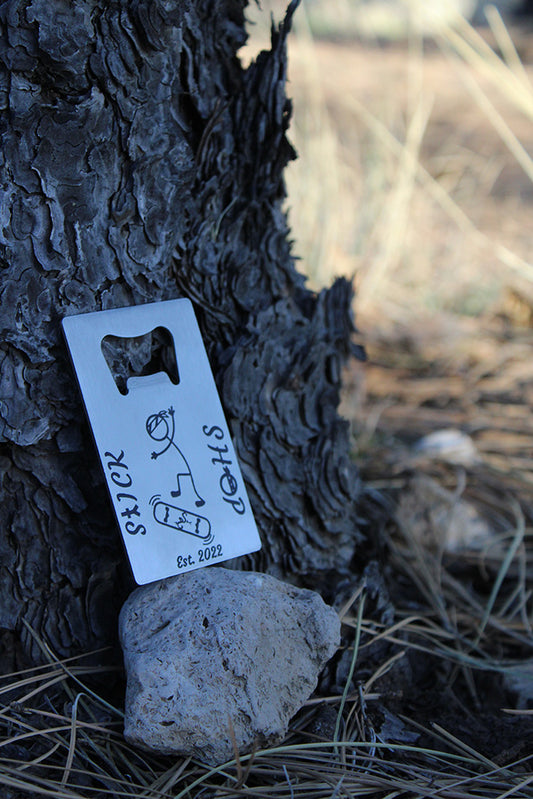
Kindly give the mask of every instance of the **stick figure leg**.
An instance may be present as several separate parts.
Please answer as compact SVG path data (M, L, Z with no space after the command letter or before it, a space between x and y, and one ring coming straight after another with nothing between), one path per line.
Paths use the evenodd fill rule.
M176 476L177 484L177 490L174 490L170 492L172 497L179 497L182 493L181 489L180 480L182 477L189 476L189 474L179 474L179 472Z
M190 477L191 477L191 481L194 492L198 499L195 502L196 507L200 508L201 507L205 504L205 500L201 498L197 491L195 486L193 477L191 472Z
M190 478L193 490L197 498L195 502L196 507L201 508L205 503L205 502L198 493L195 486L193 477L191 472L176 474L177 484L177 489L170 492L172 497L178 497L182 494L181 486L180 482L181 478Z

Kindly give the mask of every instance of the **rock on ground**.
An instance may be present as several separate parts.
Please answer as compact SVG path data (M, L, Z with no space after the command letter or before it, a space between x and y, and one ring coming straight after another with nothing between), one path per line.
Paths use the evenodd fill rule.
M192 755L210 764L218 764L235 757L235 744L241 754L257 746L277 744L286 735L289 721L315 689L320 671L336 650L340 641L340 622L336 613L317 593L286 584L268 575L211 567L140 587L132 593L122 608L119 626L127 676L125 723L124 734L128 741L142 748L164 754Z

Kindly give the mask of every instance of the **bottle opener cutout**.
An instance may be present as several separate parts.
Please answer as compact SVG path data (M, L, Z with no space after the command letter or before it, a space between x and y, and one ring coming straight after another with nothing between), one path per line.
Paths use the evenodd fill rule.
M189 299L176 300L65 317L63 328L117 518L136 582L144 584L259 550L261 544L238 463L196 319ZM165 344L171 357L155 359L155 371L148 375L150 364L137 375L132 367L136 352L154 339ZM132 340L125 368L116 354L116 347Z

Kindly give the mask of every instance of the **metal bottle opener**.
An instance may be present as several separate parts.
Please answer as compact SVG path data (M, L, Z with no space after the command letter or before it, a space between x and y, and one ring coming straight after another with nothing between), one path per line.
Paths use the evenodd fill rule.
M65 317L63 327L117 518L136 582L143 584L256 551L261 544L192 305L187 298ZM178 378L176 386L166 372L130 377L120 391L102 350L102 342L108 336L124 339L142 336L160 327L169 332L175 348Z

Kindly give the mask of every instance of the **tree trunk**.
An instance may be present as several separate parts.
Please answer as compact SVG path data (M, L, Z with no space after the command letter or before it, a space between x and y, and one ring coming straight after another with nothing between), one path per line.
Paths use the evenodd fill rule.
M284 92L286 61L285 42L296 3L291 3L285 22L272 35L272 48L244 71L236 55L244 39L244 0L7 0L0 5L3 164L0 191L1 323L0 404L3 487L0 511L0 626L3 631L0 667L14 666L22 656L38 657L24 620L62 656L114 642L117 612L132 583L59 325L65 315L187 296L193 301L264 545L253 566L303 582L330 569L346 571L360 541L358 506L361 491L356 470L350 459L347 424L337 416L342 361L352 352L351 285L342 280L317 296L307 290L294 265L282 203L284 198L283 168L294 153L285 136L291 109ZM150 350L131 353L138 366L151 360Z

